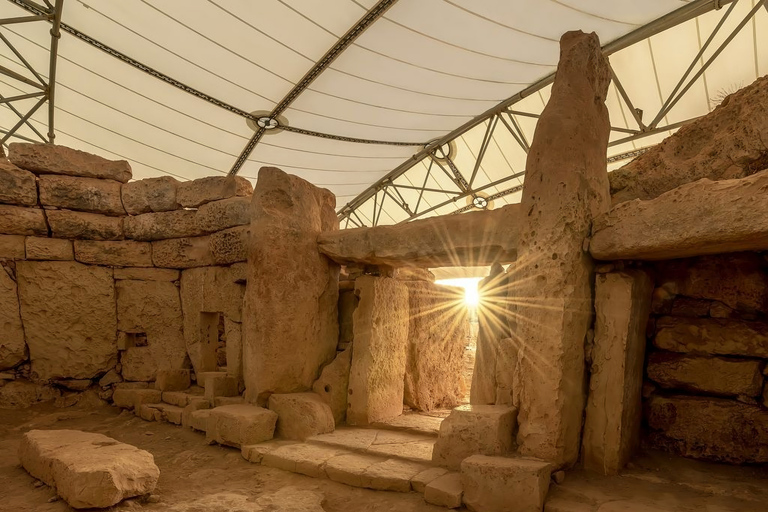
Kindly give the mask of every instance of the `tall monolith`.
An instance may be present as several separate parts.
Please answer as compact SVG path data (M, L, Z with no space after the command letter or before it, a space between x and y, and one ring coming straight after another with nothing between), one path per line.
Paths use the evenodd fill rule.
M515 403L519 408L518 443L522 454L553 462L558 468L576 463L585 402L585 344L592 321L593 262L584 248L593 218L609 209L610 201L606 156L610 127L605 100L611 77L609 66L596 35L575 31L563 35L560 42L560 59L549 101L538 122L527 160L526 175L521 207L523 214L517 261L510 273L511 331L513 339L520 346L514 384Z
M310 390L322 367L334 358L338 339L338 284L339 266L319 252L316 240L320 232L338 229L338 221L335 212L335 198L330 191L316 187L307 181L274 168L265 167L260 170L251 203L250 247L248 252L247 277L243 315L243 362L246 397L249 401L263 405L272 393L290 393Z

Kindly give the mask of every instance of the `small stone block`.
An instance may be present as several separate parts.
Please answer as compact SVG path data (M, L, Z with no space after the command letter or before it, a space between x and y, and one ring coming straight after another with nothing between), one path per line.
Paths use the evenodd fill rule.
M290 441L274 440L275 439L268 441L251 445L245 445L241 446L241 456L250 462L257 464L261 464L265 455L278 448L292 443Z
M440 477L448 473L448 469L436 467L438 468L430 468L423 471L414 476L411 480L411 486L414 491L420 493L424 493L427 484Z
M189 402L190 395L184 392L178 391L163 391L162 394L162 401L168 404L177 406L182 408L187 406Z
M449 469L458 470L462 460L472 455L479 454L493 456L507 454L512 446L513 433L516 427L517 409L502 405L464 405L453 409L450 415L441 423L438 439L434 447L432 458L433 462Z
M234 405L241 404L245 403L243 396L224 397L220 396L219 397L215 397L214 402L214 406L218 407L226 405Z
M270 467L272 467L316 478L326 478L325 465L327 460L338 455L339 451L331 448L321 446L305 444L293 444L280 447L264 455L261 464Z
M162 421L162 412L158 409L153 406L155 404L142 404L138 410L137 416L146 421Z
M212 409L208 418L207 433L207 440L220 444L238 447L248 444L254 444L272 439L277 421L277 414L267 409L247 404L222 406Z
M209 416L210 416L210 409L202 409L198 410L191 411L189 425L192 429L207 433Z
M31 260L60 261L70 261L74 259L73 242L69 240L39 237L26 237L25 243L26 251L26 259Z
M413 477L426 469L425 465L413 462L396 459L389 459L384 461L373 464L364 470L362 476L362 486L370 489L399 492L410 492L411 488L410 482Z
M183 413L184 408L177 406L163 404L162 411L162 419L170 423L178 425L182 425Z
M463 488L461 481L461 474L457 472L452 472L435 479L426 486L424 497L426 502L431 504L448 508L459 508L462 503Z
M188 389L191 383L190 376L190 370L186 369L177 369L173 370L157 370L156 377L155 388L161 391L182 391Z
M549 486L552 468L551 464L537 459L492 457L481 455L474 455L461 462L461 481L464 491L463 501L470 510L478 512L541 512Z
M276 436L287 439L304 440L315 435L332 432L335 427L335 420L330 406L317 394L310 392L306 393L273 394L268 398L269 408L278 415Z
M212 402L215 398L220 396L229 397L239 396L239 388L237 380L229 375L225 372L202 372L197 375L198 383L201 383L205 389L205 398Z
M205 421L202 425L204 428L197 428L193 426L193 421L192 414L196 411L210 409L210 403L203 398L190 398L182 413L182 425L186 427L194 428L197 430L205 431Z

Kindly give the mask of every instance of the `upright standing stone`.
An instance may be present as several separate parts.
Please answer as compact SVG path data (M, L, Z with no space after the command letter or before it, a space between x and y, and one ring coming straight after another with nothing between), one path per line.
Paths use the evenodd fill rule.
M0 265L0 371L13 368L25 360L28 354L20 315L16 281L11 276L4 267Z
M595 292L595 336L592 352L592 368L583 439L583 459L585 467L606 474L616 474L623 468L638 445L642 415L641 393L646 339L646 327L651 308L653 283L646 273L635 270L618 273L602 274L597 277Z
M403 283L391 278L361 276L355 282L355 292L361 299L354 313L354 336L349 384L347 423L353 425L364 425L378 421L390 419L402 413L409 313L408 290Z
M506 318L508 279L503 267L499 263L495 263L491 268L489 275L478 283L478 289L482 300L477 310L478 320L478 331L475 364L470 392L470 403L477 405L491 405L497 403L497 359L502 340L510 336ZM513 365L505 370L510 374L515 369ZM511 351L511 346L506 348Z
M338 229L334 196L328 191L275 168L262 168L253 194L250 248L248 256L248 271L244 305L243 344L244 355L243 362L247 399L264 404L270 394L298 392L310 390L322 367L334 358L338 337L338 315L337 311L339 266L319 252L316 240L320 232Z
M574 464L578 456L584 405L584 344L592 319L593 262L583 248L593 219L610 208L609 186L605 158L610 128L605 100L611 75L596 35L577 31L566 33L561 39L560 60L550 99L539 120L527 159L526 181L521 204L523 212L515 277L510 293L516 297L510 318L512 335L521 345L516 371L515 396L519 404L519 445L522 454L546 460L558 467Z

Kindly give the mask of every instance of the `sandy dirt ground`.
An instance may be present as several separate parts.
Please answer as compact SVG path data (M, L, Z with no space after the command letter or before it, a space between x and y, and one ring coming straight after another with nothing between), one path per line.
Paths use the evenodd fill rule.
M150 503L140 499L128 500L108 510L122 511L136 509L161 512L170 504L190 501L204 496L226 491L255 498L288 486L319 492L325 495L324 509L328 512L354 511L359 512L445 512L446 509L425 504L421 494L384 492L354 488L327 480L316 479L250 463L242 458L237 449L205 445L204 435L185 428L164 423L146 422L114 407L57 409L48 403L22 410L0 410L0 512L61 512L73 510L62 501L49 502L56 494L46 486L35 487L36 482L20 465L17 452L22 434L31 429L75 429L100 433L151 452L161 472L155 493L161 500L157 503Z

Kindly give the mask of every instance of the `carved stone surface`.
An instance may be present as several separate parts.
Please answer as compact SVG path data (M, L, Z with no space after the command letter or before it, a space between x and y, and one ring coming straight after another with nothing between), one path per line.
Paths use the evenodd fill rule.
M53 237L60 238L96 240L123 240L123 218L98 214L65 210L47 210L46 215Z

